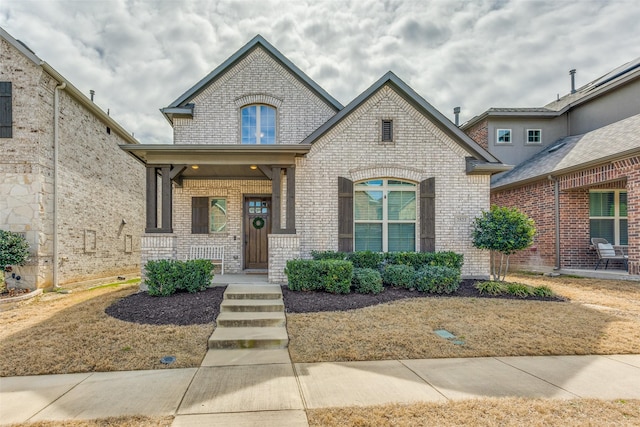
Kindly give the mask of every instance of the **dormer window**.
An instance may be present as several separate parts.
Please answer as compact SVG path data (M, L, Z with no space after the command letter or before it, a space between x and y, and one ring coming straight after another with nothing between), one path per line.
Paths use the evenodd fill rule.
M241 109L241 144L275 144L276 138L276 109L267 105L249 105Z

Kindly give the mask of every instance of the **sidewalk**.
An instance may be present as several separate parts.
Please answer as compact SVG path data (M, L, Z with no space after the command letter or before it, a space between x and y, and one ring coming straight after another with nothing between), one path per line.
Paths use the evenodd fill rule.
M0 378L0 421L7 424L29 421L90 419L126 415L176 415L173 426L224 425L250 425L307 426L305 409L329 407L363 406L391 403L431 402L488 397L520 397L562 399L589 398L616 399L640 399L640 355L511 357L347 362L335 363L291 363L287 350L215 350L208 352L200 368L172 369L144 371L87 373Z

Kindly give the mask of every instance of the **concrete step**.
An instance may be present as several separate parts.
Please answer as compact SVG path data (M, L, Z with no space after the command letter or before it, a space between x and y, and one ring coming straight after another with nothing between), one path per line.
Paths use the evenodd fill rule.
M218 327L266 327L285 326L286 322L285 316L283 312L221 312L218 316L216 322Z
M286 348L288 344L288 335L285 327L240 327L224 328L216 328L209 339L208 344L209 349L231 349L254 348L269 349Z
M224 299L263 299L267 300L272 299L282 299L282 293L280 285L261 285L239 284L229 284L224 294Z
M220 306L220 312L284 312L284 304L282 299L276 300L266 299L224 299Z

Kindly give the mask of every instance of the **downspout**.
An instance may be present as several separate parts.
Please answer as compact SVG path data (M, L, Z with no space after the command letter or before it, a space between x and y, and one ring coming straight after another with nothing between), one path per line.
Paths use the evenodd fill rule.
M59 265L58 240L58 168L59 146L59 91L66 89L66 81L55 87L54 94L54 142L53 164L54 174L53 197L53 288L56 289L59 287L58 273Z
M559 180L555 177L551 175L548 175L548 179L554 183L554 212L555 234L555 265L554 270L560 270L560 213L559 184Z

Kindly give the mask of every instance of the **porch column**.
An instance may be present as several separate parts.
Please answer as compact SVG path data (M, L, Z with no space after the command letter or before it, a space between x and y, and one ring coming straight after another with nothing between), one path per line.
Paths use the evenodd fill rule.
M172 233L172 187L170 173L170 166L164 166L160 169L162 169L162 228L163 232L168 233Z
M276 234L282 234L281 225L281 214L282 210L281 193L281 167L272 167L272 193L271 216L272 225L271 229L271 233Z
M149 233L153 230L157 229L157 182L156 167L147 165L146 174L146 225L145 232Z
M172 196L171 169L171 165L147 165L146 188L146 224L145 233L172 233ZM158 228L158 195L157 176L159 170L162 178L161 191L161 196L162 200L161 209L161 214L162 226Z
M287 185L287 189L286 220L286 234L296 234L295 223L295 168L294 166L286 168Z

